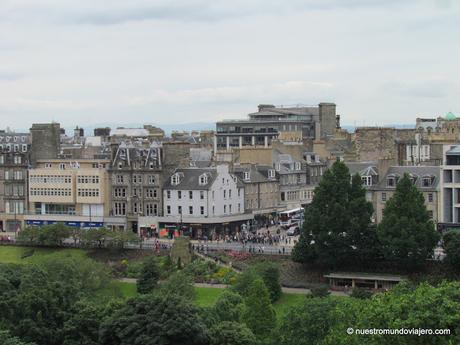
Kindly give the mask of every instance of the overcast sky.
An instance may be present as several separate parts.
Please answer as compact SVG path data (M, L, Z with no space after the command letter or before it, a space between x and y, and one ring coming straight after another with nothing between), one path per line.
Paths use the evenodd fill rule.
M29 128L32 122L58 121L65 126L86 126L99 123L163 123L212 122L226 118L240 118L255 110L259 102L279 105L316 104L323 101L335 102L345 124L367 125L414 122L417 116L429 117L442 115L449 111L460 114L460 0L200 0L0 0L0 127Z

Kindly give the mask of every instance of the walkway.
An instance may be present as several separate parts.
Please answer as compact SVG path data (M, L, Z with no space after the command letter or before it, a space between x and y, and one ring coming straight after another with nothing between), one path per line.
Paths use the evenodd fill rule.
M298 288L294 288L282 287L282 292L288 294L305 294L303 295L311 294L311 290L310 289ZM196 287L205 288L209 288L224 289L229 287L229 285L221 284L196 283L193 285ZM138 279L132 278L120 278L119 280L120 282L131 283L136 283ZM330 291L331 295L338 296L349 296L349 295L343 292L339 291Z

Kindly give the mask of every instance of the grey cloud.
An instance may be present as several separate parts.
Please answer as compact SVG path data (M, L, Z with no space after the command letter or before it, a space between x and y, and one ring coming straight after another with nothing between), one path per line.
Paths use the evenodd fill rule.
M395 81L384 83L382 86L382 91L390 93L396 95L405 97L416 98L444 98L448 96L450 91L455 86L452 82L444 80L424 80L426 81L412 82L403 82Z

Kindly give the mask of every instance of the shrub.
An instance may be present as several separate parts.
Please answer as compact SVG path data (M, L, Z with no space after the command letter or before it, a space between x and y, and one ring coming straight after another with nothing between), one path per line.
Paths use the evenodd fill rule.
M320 287L315 287L311 289L311 295L314 297L327 297L330 293L330 292L327 286L318 286Z
M363 299L367 299L372 297L372 292L368 290L359 288L353 288L352 292L350 296L356 298Z

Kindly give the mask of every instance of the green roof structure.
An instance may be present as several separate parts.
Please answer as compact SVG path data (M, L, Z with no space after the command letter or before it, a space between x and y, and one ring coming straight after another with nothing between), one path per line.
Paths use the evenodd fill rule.
M449 121L452 121L457 119L457 118L452 112L448 112L445 116L445 119Z

